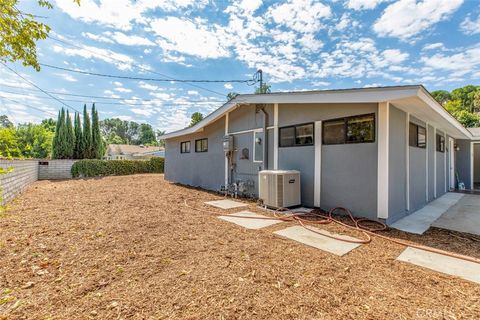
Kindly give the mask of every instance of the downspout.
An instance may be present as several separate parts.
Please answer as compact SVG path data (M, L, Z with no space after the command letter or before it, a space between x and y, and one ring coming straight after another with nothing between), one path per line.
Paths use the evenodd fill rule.
M264 170L268 170L268 134L267 129L269 117L267 112L265 110L265 106L262 106L260 109L264 116L263 119L263 130L264 134L263 149L263 164Z

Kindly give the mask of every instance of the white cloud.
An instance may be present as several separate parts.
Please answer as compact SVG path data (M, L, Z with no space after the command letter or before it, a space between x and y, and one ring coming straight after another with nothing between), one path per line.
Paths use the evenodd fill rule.
M422 50L427 50L442 49L444 48L444 44L440 42L436 43L434 43L426 44L423 48Z
M384 11L382 15L375 23L373 27L374 31L380 36L396 37L405 40L411 38L433 26L433 25L450 17L453 12L458 9L464 0L426 0L417 2L416 0L401 0L388 6Z
M65 80L65 81L72 82L77 82L78 80L69 74L63 73L55 73L55 75L59 76Z
M184 10L188 8L202 8L209 2L206 0L165 0L161 1L151 0L140 0L136 1L124 0L82 0L79 7L74 1L56 0L56 6L74 19L77 19L87 23L93 22L123 30L132 30L132 22L141 23L146 23L148 20L144 14L150 10L161 9L165 11L175 11Z
M150 116L156 113L154 110L150 109L143 109L137 108L134 108L130 109L130 111L136 114L144 115L145 116Z
M104 49L91 46L83 45L79 45L80 48L67 48L57 45L53 45L53 51L57 53L61 53L70 56L77 56L86 59L96 58L117 66L118 69L123 70L131 70L135 60L126 55L112 51L108 49Z
M132 46L155 46L155 43L150 40L147 38L135 35L127 35L121 32L107 32L103 34L105 34L110 37L118 43L123 45Z
M187 93L189 95L199 95L199 92L194 90L188 90Z
M268 10L267 17L269 17L276 23L287 27L300 33L316 32L322 28L322 19L327 18L331 16L331 11L330 7L319 2L315 2L311 0L289 0L285 3L274 6Z
M451 55L447 55L442 53L433 54L435 55L428 57L424 57L420 60L425 64L426 67L436 70L445 70L453 73L448 74L453 77L458 76L464 76L468 74L473 74L480 71L480 45L476 45L476 46L464 49L459 53L455 53Z
M108 37L106 37L101 35L93 34L89 32L82 32L81 35L86 38L97 41L102 42L109 43L113 43L115 42Z
M131 89L120 87L118 87L113 90L124 93L131 93L132 91Z
M225 89L229 90L233 89L233 85L230 83L225 83L224 86Z
M184 18L170 17L153 20L150 25L153 32L160 37L156 42L166 51L174 51L189 55L196 56L203 59L227 57L231 54L228 49L228 44L222 41L226 36L225 30L220 26L215 24L208 24L199 19L193 21Z
M460 24L460 28L464 34L471 35L480 33L480 15L479 15L476 20L471 20L470 17L468 17Z
M381 3L388 1L389 0L348 0L346 4L346 5L349 9L358 10L368 10L373 9L378 5Z

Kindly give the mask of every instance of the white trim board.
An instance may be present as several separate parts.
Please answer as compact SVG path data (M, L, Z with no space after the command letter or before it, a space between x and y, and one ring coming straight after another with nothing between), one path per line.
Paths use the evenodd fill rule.
M315 143L314 152L315 152L314 159L314 205L316 207L321 207L321 164L322 142L322 121L316 121L314 125L314 131L315 135L314 139Z
M389 120L389 102L383 102L378 104L377 136L378 144L377 179L377 218L386 219L388 218L389 204Z

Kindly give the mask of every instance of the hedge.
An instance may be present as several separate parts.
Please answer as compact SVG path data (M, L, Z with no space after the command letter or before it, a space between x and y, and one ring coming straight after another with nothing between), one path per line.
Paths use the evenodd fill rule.
M143 173L164 173L164 158L159 157L155 157L148 160L102 160L88 159L80 160L74 163L71 169L71 173L73 177L93 177L100 176L121 175L125 175Z

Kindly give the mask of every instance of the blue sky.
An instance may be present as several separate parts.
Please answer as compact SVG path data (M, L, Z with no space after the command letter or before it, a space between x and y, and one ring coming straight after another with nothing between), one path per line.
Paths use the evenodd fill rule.
M61 67L116 75L155 78L163 78L160 74L176 79L249 79L259 67L273 91L304 90L414 84L423 83L429 90L450 89L469 84L480 85L480 6L478 0L399 0L347 0L325 1L299 0L275 1L248 0L243 1L173 0L82 0L80 8L70 0L52 0L53 10L38 9L34 0L20 0L20 9L44 17L39 19L51 26L53 38L38 42L39 61L43 63ZM10 62L11 67L28 79L47 91L103 97L91 98L54 94L79 111L84 104L95 101L102 119L112 117L149 123L158 129L169 131L182 128L187 124L192 113L198 111L207 114L222 104L228 92L250 93L255 89L245 84L233 83L198 84L201 88L178 82L156 82L103 78L72 73L43 67L40 72ZM57 112L62 105L33 88L2 66L0 70L0 113L6 113L14 122L38 121Z

